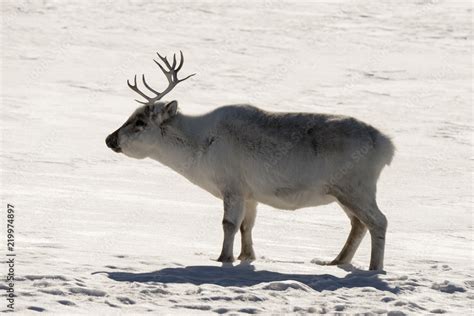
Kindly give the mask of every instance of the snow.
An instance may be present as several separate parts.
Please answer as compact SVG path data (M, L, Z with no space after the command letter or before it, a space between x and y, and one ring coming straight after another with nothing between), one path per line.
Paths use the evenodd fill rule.
M97 314L141 313L180 314L359 313L395 315L434 314L470 315L474 297L472 211L472 3L457 1L369 1L303 2L265 1L258 4L236 1L218 5L212 2L88 1L2 1L1 152L1 236L6 236L6 203L15 204L16 278L16 313ZM392 137L398 149L392 165L383 171L378 188L378 202L389 221L384 275L367 271L371 239L366 237L351 265L336 267L317 264L335 258L349 232L349 221L336 204L291 212L260 205L254 235L257 260L251 264L222 265L216 261L222 241L222 203L154 160L131 160L105 147L105 137L123 123L136 107L134 94L124 83L136 73L144 73L161 87L165 79L151 60L156 50L168 55L181 50L186 54L183 74L198 73L175 89L169 97L178 100L183 113L203 113L225 104L248 102L272 111L310 111L351 115L380 128ZM6 238L2 237L0 256L5 263Z

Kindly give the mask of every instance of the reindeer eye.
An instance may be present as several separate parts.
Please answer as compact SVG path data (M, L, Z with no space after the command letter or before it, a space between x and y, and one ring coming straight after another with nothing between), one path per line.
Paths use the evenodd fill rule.
M142 120L137 120L135 124L135 127L144 127L146 126L146 122L145 122Z

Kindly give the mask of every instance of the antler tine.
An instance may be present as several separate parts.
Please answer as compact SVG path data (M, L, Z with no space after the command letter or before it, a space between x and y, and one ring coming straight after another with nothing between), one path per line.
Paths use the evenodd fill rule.
M161 94L160 93L149 86L145 79L145 75L143 73L142 76L142 80L145 87L149 90L157 95Z
M172 83L172 76L171 71L169 71L165 70L163 66L158 62L155 59L154 61L160 68L166 77L169 83Z
M176 67L176 72L178 72L181 68L183 65L184 61L184 57L182 52L180 49L180 62L177 68Z
M134 85L130 84L129 79L127 79L127 85L130 87L128 88L134 89L134 88L136 85L136 74L135 76Z
M152 60L159 66L163 73L167 73L167 71L163 68L159 62L154 59Z
M177 80L177 83L181 82L195 75L196 75L196 73L192 73L194 74L189 75L186 77L182 79Z
M166 57L167 56L163 57L157 52L158 57L163 61L170 71L172 69L171 66L168 61Z
M174 52L173 56L173 60L172 69L174 69L176 65L176 55Z
M149 97L141 91L139 89L137 83L137 77L135 74L134 79L134 85L130 84L129 80L127 80L127 84L129 87L131 89L149 101L153 98L151 98Z
M135 99L133 100L141 104L146 105L150 103L148 102L140 101L140 100Z

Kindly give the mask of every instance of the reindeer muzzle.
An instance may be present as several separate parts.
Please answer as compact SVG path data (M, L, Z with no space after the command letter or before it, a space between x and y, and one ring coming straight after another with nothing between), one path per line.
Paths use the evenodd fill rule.
M121 149L118 144L118 136L116 132L114 132L107 137L105 141L107 146L117 153L121 153Z

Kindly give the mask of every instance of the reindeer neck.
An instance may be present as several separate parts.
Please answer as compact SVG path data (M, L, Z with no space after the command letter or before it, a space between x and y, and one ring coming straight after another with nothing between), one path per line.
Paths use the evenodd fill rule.
M161 139L151 156L149 157L166 165L182 175L187 176L191 171L198 152L201 132L198 128L200 124L198 124L199 117L185 115L178 112L169 122L163 124L158 132L161 133Z

